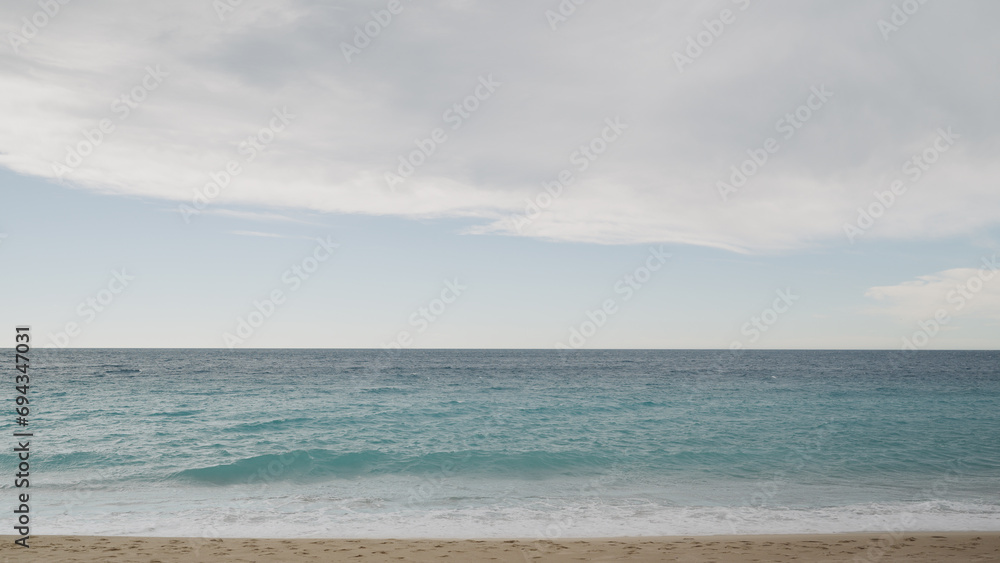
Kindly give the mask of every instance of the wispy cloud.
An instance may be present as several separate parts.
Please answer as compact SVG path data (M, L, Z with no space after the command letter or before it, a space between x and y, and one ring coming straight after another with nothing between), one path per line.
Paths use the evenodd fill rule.
M63 163L81 148L89 154L63 180L87 188L186 203L233 159L243 165L212 205L419 217L473 217L479 224L470 231L602 243L685 243L747 251L787 249L843 240L843 226L901 175L904 163L925 148L940 127L951 127L963 137L865 234L865 238L919 239L977 233L997 224L1000 129L995 97L1000 85L993 54L1000 51L999 3L975 0L958 9L946 3L928 3L887 41L877 22L891 15L891 6L859 0L839 2L836 11L815 3L726 3L738 16L680 73L673 53L684 52L719 10L699 3L588 3L554 31L544 12L551 6L525 0L494 4L435 0L409 4L348 63L342 49L372 17L370 3L352 2L336 7L309 0L245 3L221 18L205 0L136 4L118 0L93 0L84 11L69 5L28 43L0 54L0 120L0 164L21 173L57 178L53 163ZM728 202L720 201L717 184L764 147L769 137L780 145ZM521 230L511 228L509 217L525 210L564 169L574 174L560 197ZM274 108L286 108L296 119L251 159L247 141L269 124ZM606 119L619 117L631 127L621 140L605 147L592 139ZM399 157L413 156L422 163L398 190L389 189L385 173L399 170ZM3 3L0 19L18 23L38 9L35 4ZM485 75L503 85L486 101L469 100ZM805 121L811 92L822 85L834 95ZM445 113L465 104L478 107L460 122ZM218 214L251 219L247 212L212 210ZM448 140L428 146L438 129ZM260 212L254 220L283 220Z
M879 305L873 312L889 315L901 320L908 321L933 317L936 311L943 310L950 316L962 316L1000 319L1000 267L994 254L992 262L987 258L981 268L957 268L922 276L894 285L873 287L866 291L865 296L878 301Z
M267 232L251 231L235 230L228 233L241 236L263 237L272 238L309 238L305 237L291 236Z
M304 224L315 224L315 223L290 216L269 212L257 212L241 210L227 209L207 209L201 212L204 214L216 215L252 221L267 222L290 222Z

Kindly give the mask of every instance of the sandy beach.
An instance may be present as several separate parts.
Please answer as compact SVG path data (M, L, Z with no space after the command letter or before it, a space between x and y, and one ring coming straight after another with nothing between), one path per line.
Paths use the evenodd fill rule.
M171 562L192 561L299 562L310 561L437 562L444 561L549 562L607 561L752 562L820 561L825 562L1000 562L1000 532L948 533L856 533L852 534L613 538L549 540L438 540L348 539L222 539L67 536L43 536L31 538L29 550L14 545L12 536L4 536L0 553L4 562Z

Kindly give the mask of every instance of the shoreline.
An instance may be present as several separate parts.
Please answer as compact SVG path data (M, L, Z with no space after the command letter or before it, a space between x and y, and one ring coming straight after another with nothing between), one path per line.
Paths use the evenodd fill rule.
M98 562L249 561L283 561L292 562L346 560L385 562L400 561L494 561L498 562L620 560L643 562L710 560L720 562L766 561L929 562L1000 562L1000 531L976 532L887 532L858 533L615 537L601 538L529 539L324 539L312 538L284 539L110 536L31 536L28 549L14 545L17 536L4 535L0 541L0 557L4 561Z

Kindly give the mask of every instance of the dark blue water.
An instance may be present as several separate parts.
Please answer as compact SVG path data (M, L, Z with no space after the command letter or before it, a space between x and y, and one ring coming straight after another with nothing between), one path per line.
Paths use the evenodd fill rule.
M692 351L542 351L38 350L33 359L33 468L37 533L256 536L590 536L875 530L1000 530L1000 354L992 352Z

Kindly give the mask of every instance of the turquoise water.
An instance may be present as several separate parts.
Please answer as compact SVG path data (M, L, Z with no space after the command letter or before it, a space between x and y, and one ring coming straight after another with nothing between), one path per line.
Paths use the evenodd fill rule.
M991 352L675 351L538 351L39 350L33 353L32 533L228 536L550 537L883 530L1000 530L1000 354ZM3 485L8 504L14 500L10 478ZM12 459L6 457L2 471L13 475Z

